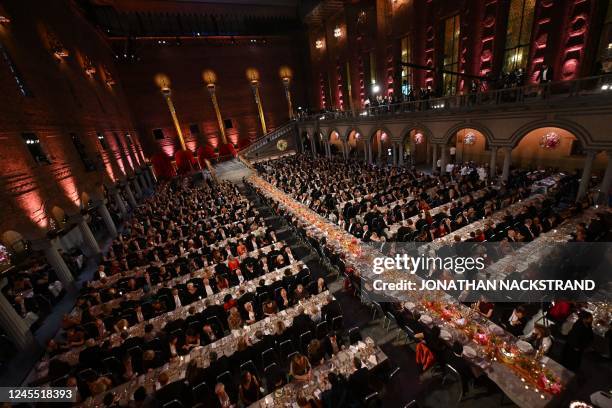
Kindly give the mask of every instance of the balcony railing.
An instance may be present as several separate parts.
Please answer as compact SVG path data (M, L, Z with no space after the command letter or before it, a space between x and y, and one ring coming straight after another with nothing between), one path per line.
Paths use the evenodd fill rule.
M289 122L264 135L253 142L247 146L239 150L239 154L244 157L254 151L286 135L290 132L295 129L295 122L293 120Z
M371 117L406 114L413 112L419 112L439 110L441 111L469 109L476 107L481 107L518 104L536 103L573 97L591 95L612 96L612 74L608 74L569 81L550 82L541 84L531 84L520 87L498 89L436 98L407 101L397 103L372 105L359 111L329 111L299 117L297 121L349 119L366 120Z

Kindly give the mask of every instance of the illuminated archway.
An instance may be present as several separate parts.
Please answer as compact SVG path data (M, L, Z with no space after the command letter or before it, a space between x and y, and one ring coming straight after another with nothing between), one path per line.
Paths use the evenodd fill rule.
M491 154L486 136L478 130L473 128L463 128L456 131L456 133L449 139L448 144L450 149L455 148L455 162L459 163L462 162L489 163ZM452 160L452 155L449 155L449 160Z
M427 163L428 157L428 147L427 147L429 140L427 139L426 132L415 127L405 134L402 144L402 150L401 154L403 154L406 161L411 164L422 164Z
M343 150L342 141L342 140L338 131L334 130L332 130L329 136L329 140L331 152L332 155L342 155Z
M365 139L363 135L357 130L353 129L349 133L347 140L348 140L349 150L349 156L366 160L367 156Z
M573 171L583 168L585 156L582 143L571 131L558 127L541 127L532 130L522 136L512 151L511 161L513 166L517 167L539 169L549 167L567 171ZM595 158L593 165L593 170L598 171L606 168L607 162L607 158L604 152L600 152Z
M383 129L377 129L372 136L372 156L373 162L378 162L382 164L390 164L393 160L392 147L391 134L387 130Z

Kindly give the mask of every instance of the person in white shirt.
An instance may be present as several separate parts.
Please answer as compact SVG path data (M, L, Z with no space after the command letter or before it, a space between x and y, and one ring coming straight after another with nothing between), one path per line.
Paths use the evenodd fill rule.
M207 297L210 296L214 295L214 291L210 284L210 280L208 278L204 278L203 281L204 287L204 291Z
M454 163L455 163L456 153L456 148L455 146L451 146L449 150L451 162Z
M175 305L175 308L178 308L182 306L182 303L179 294L178 289L174 288L173 290L172 288L172 293Z
M449 163L447 164L445 169L446 173L452 173L452 172L454 168L454 164L453 163Z

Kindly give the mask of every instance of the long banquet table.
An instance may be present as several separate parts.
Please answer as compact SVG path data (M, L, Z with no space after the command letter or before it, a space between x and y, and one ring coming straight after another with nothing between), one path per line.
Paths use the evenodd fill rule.
M489 378L498 385L509 398L518 405L525 408L535 408L553 405L558 402L558 394L562 393L572 381L575 375L552 359L518 351L516 337L502 330L490 327L490 322L482 319L471 309L463 305L449 295L441 291L429 291L425 293L415 291L387 292L391 296L399 294L409 303L428 311L431 315L431 322L444 320L454 322L465 335L455 337L469 346L475 346L475 358L482 360L483 364L478 364ZM326 238L327 244L344 254L346 262L354 267L365 279L366 285L371 285L372 278L381 279L387 282L397 282L401 280L411 280L418 283L420 277L395 270L389 270L375 276L372 271L373 259L385 255L370 246L363 243L342 229L291 198L258 176L253 175L247 179L261 194L278 204L281 209L295 216L302 222ZM526 201L541 199L541 195L535 195Z
M343 349L320 365L312 369L312 375L311 380L305 382L293 381L287 384L278 390L270 393L249 406L256 408L289 406L301 396L307 399L314 397L319 398L322 392L332 387L326 377L331 371L348 377L354 371L353 358L359 357L364 367L371 371L380 366L388 360L385 354L374 342L371 338L366 338L365 341L361 341L356 344Z
M139 376L130 381L117 386L107 392L88 399L81 404L85 407L102 407L104 396L109 393L113 393L116 402L128 403L133 395L134 391L141 386L145 387L148 392L152 392L158 387L157 378L163 371L169 375L169 383L180 380L185 378L187 366L190 361L197 361L200 368L207 368L210 364L209 357L210 351L215 351L219 356L224 355L229 357L235 352L239 339L246 336L251 344L256 343L255 333L260 330L266 335L273 335L278 321L283 321L286 327L292 327L293 319L299 312L300 306L304 308L305 313L309 314L314 308L319 314L330 291L325 291L317 295L314 295L302 301L298 305L282 311L271 317L267 317L239 330L234 330L231 334L205 346L199 346L191 350L189 354L175 358L163 366Z
M300 261L273 271L237 286L230 287L219 292L213 295L199 300L190 304L179 307L174 310L153 318L131 326L126 330L130 337L144 336L144 329L147 324L153 324L155 332L161 330L166 323L174 320L186 318L189 314L189 309L194 307L198 313L203 311L207 300L213 304L222 304L225 296L230 294L234 297L238 296L241 289L251 293L255 293L258 282L262 279L268 284L282 279L286 270L292 271L292 275L297 275L305 264ZM72 349L55 357L72 365L77 365L80 352L86 347L82 346L77 348ZM43 378L47 375L48 369L48 361L44 361L39 366L35 376L30 381ZM121 338L118 333L113 333L109 339L112 346L119 344Z

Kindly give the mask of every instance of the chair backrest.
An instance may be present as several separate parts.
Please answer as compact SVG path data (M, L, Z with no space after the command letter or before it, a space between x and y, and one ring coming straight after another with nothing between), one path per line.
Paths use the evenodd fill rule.
M264 372L267 376L269 373L269 371L278 366L277 365L276 363L272 363L270 364L264 368Z
M173 400L168 402L164 404L163 403L163 408L183 408L184 406L181 401L180 401L176 399Z
M328 325L326 321L322 321L317 324L316 329L316 335L317 339L321 340L322 339L328 334L329 330L329 329Z
M349 339L350 344L354 344L363 339L359 331L359 327L354 327L350 329L349 329L348 333Z
M217 376L217 382L220 383L218 382L222 383L227 386L227 385L232 383L232 377L230 372L228 371L226 371Z
M343 317L344 316L340 315L335 317L332 319L332 330L341 330L343 325Z
M288 357L290 353L295 352L295 348L291 339L289 339L280 343L279 348L281 355L285 357Z
M266 367L274 363L276 359L276 357L274 349L270 348L269 348L262 353L262 367Z
M206 382L200 382L202 383L196 385L192 389L193 398L195 401L202 400L211 395L211 391Z

